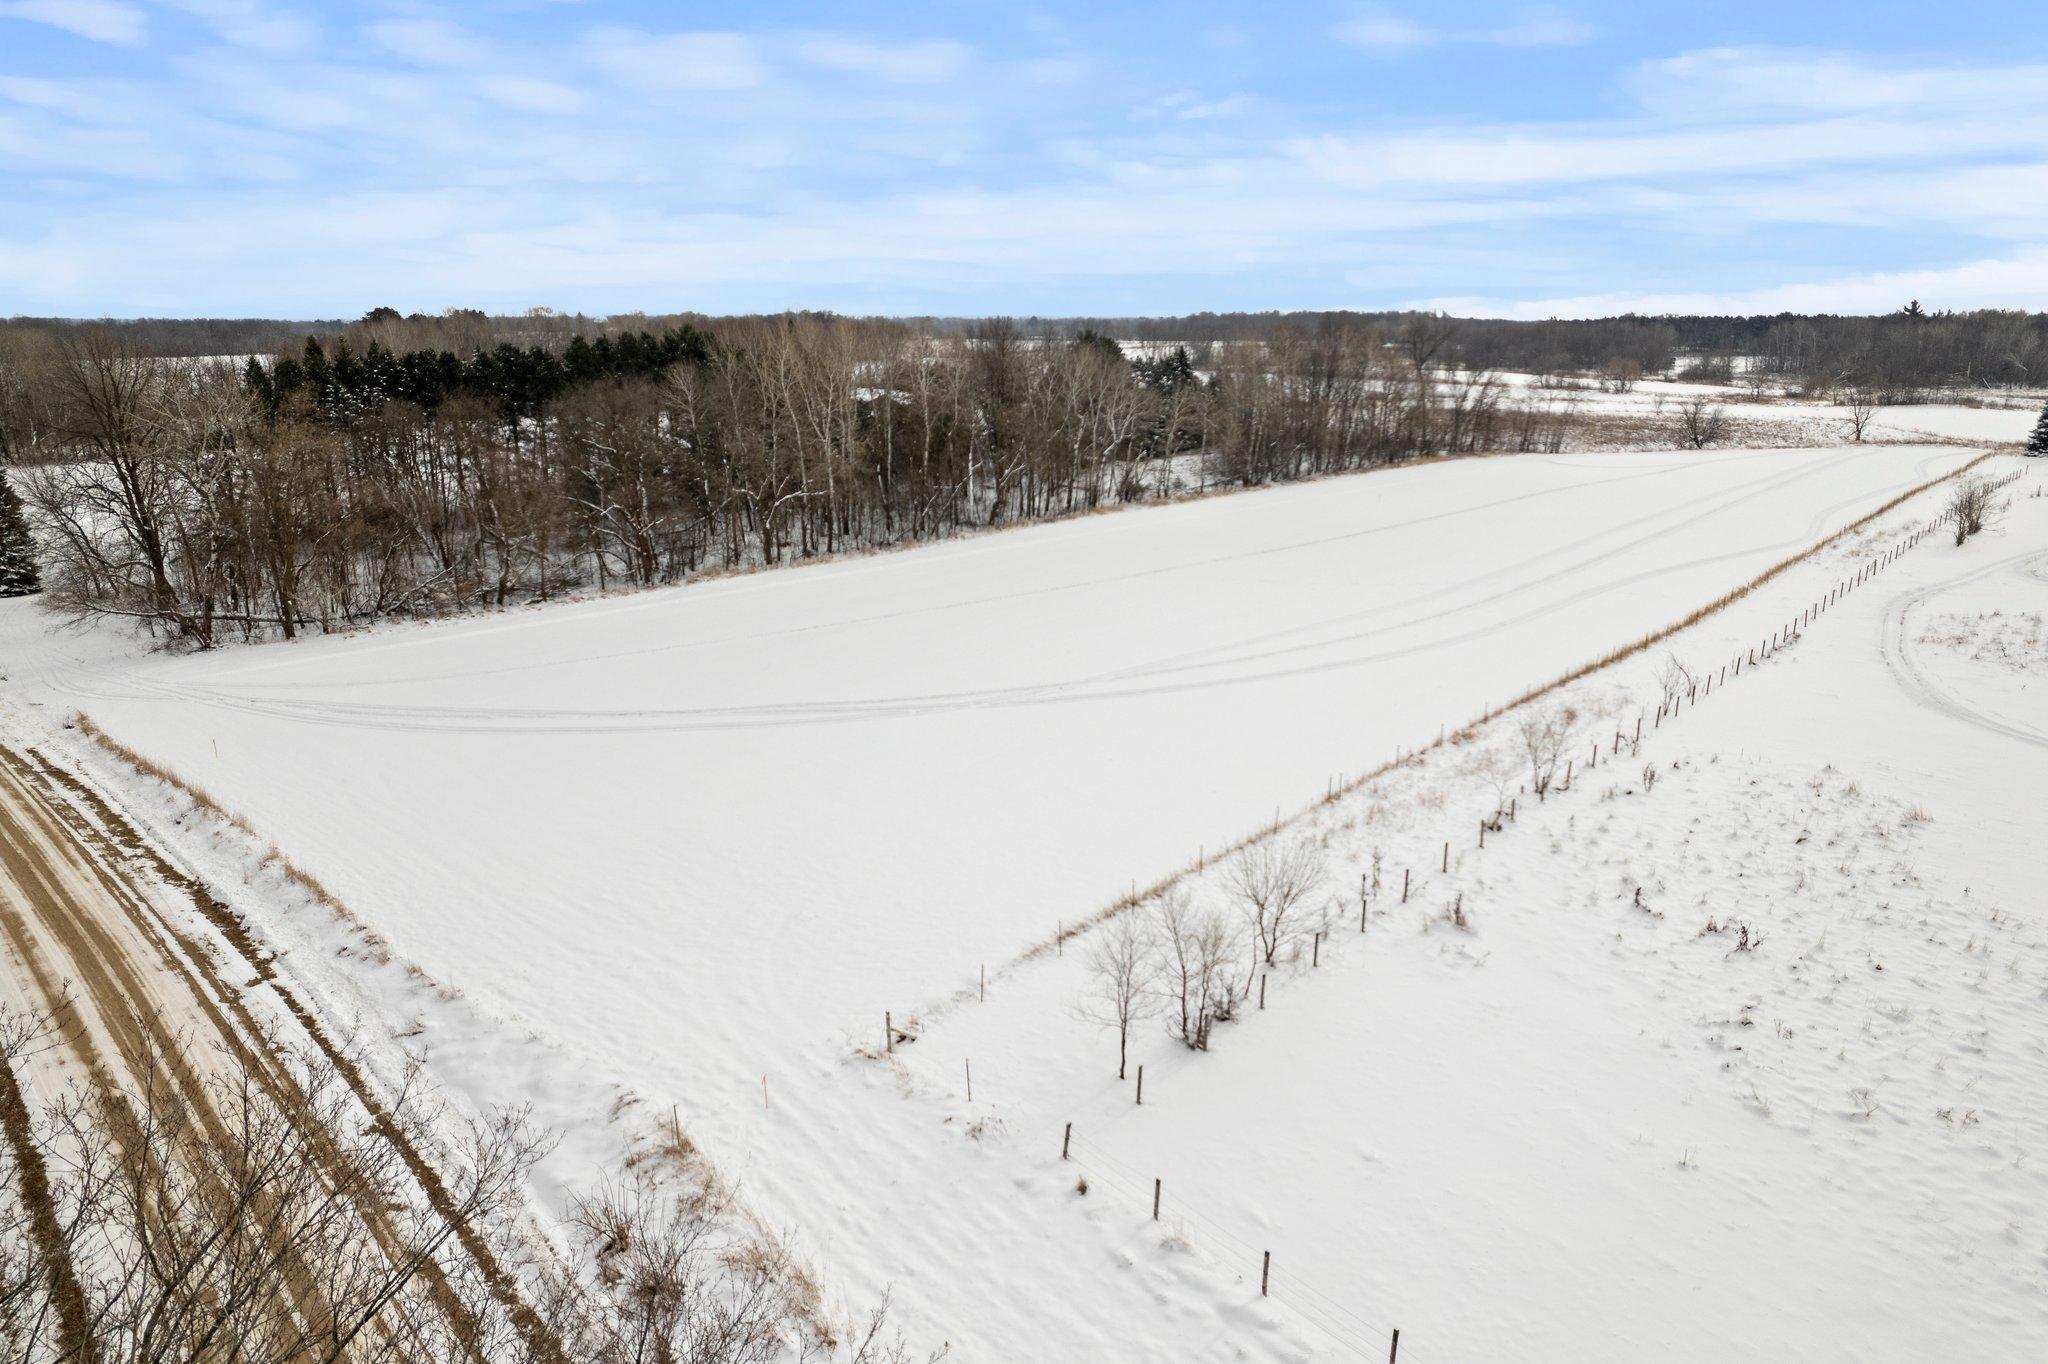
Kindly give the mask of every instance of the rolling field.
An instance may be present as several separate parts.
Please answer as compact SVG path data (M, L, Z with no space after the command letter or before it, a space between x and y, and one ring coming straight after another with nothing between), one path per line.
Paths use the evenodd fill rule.
M1208 1294L1214 1267L1073 1247L1064 1211L1000 1209L1000 1241L969 1211L1016 1199L1015 1180L976 1143L933 1151L925 1110L895 1102L900 1083L854 1055L879 1043L883 1013L919 1015L1124 893L1468 719L1693 610L1975 452L1958 447L1875 446L1801 450L1587 455L1456 461L1019 530L936 547L471 621L187 657L139 657L96 636L45 635L41 619L10 603L0 633L18 695L87 712L112 735L206 789L327 886L398 952L490 1014L664 1109L669 1105L764 1220L787 1229L832 1285L871 1294L892 1288L916 1343L940 1330L981 1359L1026 1336L1086 1353L1165 1300L1178 1310L1144 1334L1167 1358L1227 1357L1219 1343L1285 1358L1318 1348L1302 1324ZM986 1303L975 1286L1000 1273L1032 1276L1034 1291ZM1074 1305L1054 1323L1038 1307L1051 1297Z

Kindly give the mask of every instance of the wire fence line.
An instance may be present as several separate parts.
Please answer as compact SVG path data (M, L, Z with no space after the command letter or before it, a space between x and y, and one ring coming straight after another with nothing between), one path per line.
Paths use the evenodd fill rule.
M1161 1224L1199 1232L1199 1239L1183 1234L1177 1238L1186 1248L1240 1279L1259 1269L1263 1295L1323 1333L1345 1352L1367 1359L1392 1358L1398 1353L1398 1330L1370 1320L1314 1286L1291 1259L1283 1261L1278 1289L1266 1277L1272 1247L1256 1246L1207 1215L1180 1188L1166 1201L1160 1185L1084 1136L1076 1135L1070 1122L1062 1136L1063 1159L1078 1166L1092 1187L1104 1186L1141 1209L1152 1208ZM1955 519L1954 512L1945 510L1857 563L1852 571L1758 642L1731 656L1727 664L1666 699L1655 712L1641 715L1634 738L1625 737L1617 726L1612 752L1626 742L1639 753L1643 720L1650 720L1652 729L1698 703L1799 638L1806 627ZM1092 1119L1109 1104L1106 1095L1078 1110ZM1992 481L1994 491L2015 481L2016 474ZM1488 823L1482 820L1478 846L1483 849ZM1446 841L1443 861L1448 866L1451 844ZM1593 744L1592 766L1598 763L1598 743ZM1491 827L1499 833L1499 810ZM1563 792L1573 789L1568 776Z
M1067 1163L1077 1166L1092 1192L1100 1185L1148 1211L1158 1198L1160 1226L1171 1228L1179 1247L1241 1280L1261 1279L1263 1298L1315 1329L1348 1354L1374 1361L1391 1357L1394 1329L1372 1322L1313 1285L1293 1260L1282 1260L1269 1278L1271 1246L1257 1246L1205 1214L1177 1188L1169 1202L1153 1176L1146 1176L1090 1140L1067 1131L1062 1141Z

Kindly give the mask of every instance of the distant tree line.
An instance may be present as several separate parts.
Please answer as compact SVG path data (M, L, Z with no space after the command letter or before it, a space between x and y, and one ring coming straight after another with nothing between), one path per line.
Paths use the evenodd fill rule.
M388 341L436 331L438 321L380 318L252 364L168 360L141 353L122 332L87 328L0 352L0 429L44 548L43 585L59 608L129 617L201 648L229 638L333 630L396 614L425 614L553 596L570 588L671 583L689 574L938 537L1224 484L1246 486L1447 453L1560 447L1564 432L1554 415L1504 407L1496 380L1440 370L1441 336L1333 326L1275 330L1261 345L1212 348L1206 365L1174 346L1127 356L1103 333L1034 338L1010 320L988 320L956 337L901 323L793 315L472 348L395 349Z
M1884 317L1776 314L1736 316L1686 315L1527 320L1459 318L1417 311L1279 311L1100 318L1026 318L1012 324L1027 341L1067 338L1086 332L1122 340L1185 346L1202 364L1217 345L1262 344L1277 331L1400 334L1415 330L1450 332L1442 360L1475 369L1590 374L1633 363L1651 375L1683 366L1708 379L1750 371L1816 393L1848 386L1930 398L1985 388L2048 385L2048 315L2013 311L1928 312L1916 301ZM377 308L355 322L260 319L141 319L95 323L145 354L177 357L275 355L296 350L306 336L346 340L359 358L375 346L395 355L426 351L468 356L506 346L557 354L574 339L710 330L715 320L699 314L627 314L600 318L536 308L511 316L460 308L432 315ZM65 319L0 320L0 348L11 333L56 337L74 334L87 324ZM982 319L945 317L894 320L941 338L965 339ZM762 323L759 317L722 319L731 324ZM796 315L823 322L829 314Z

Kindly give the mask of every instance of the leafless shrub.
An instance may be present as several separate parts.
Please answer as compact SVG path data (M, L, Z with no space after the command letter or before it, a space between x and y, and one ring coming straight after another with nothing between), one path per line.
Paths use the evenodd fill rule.
M1952 520L1956 545L1960 546L1971 536L1981 532L1995 517L1997 509L1993 506L1994 488L1988 480L1981 478L1958 480L1951 492L1947 508Z
M1694 673L1675 652L1667 652L1657 672L1657 682L1664 707L1668 710L1681 697L1689 693L1696 681Z
M1682 443L1696 449L1702 449L1721 440L1726 430L1726 417L1724 408L1701 395L1687 400L1678 407L1677 431Z
M1853 441L1860 443L1864 440L1869 425L1882 403L1882 395L1876 390L1866 386L1850 388L1843 401L1847 411Z
M1537 710L1532 708L1518 721L1518 733L1529 768L1531 789L1542 799L1555 780L1558 766L1571 739L1577 716L1574 710L1567 708Z

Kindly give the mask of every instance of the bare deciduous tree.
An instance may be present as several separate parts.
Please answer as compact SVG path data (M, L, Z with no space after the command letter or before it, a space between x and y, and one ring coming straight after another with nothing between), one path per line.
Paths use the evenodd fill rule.
M1691 669L1673 652L1667 652L1657 672L1657 683L1663 704L1667 709L1695 685L1695 677Z
M1556 778L1557 768L1564 755L1577 719L1576 712L1568 708L1537 711L1532 709L1521 718L1517 730L1530 771L1530 787L1542 800Z
M1677 430L1682 442L1696 449L1702 449L1720 440L1725 430L1725 409L1705 396L1696 396L1682 403L1678 409Z
M1994 505L1994 488L1988 480L1977 478L1960 480L1951 491L1947 509L1951 516L1957 546L1962 545L1969 537L1982 531L1995 517L1998 509Z
M1118 1079L1126 1078L1130 1034L1135 1023L1157 1011L1158 1001L1154 988L1159 969L1157 955L1137 913L1127 911L1117 915L1095 932L1086 960L1091 982L1077 1010L1083 1019L1117 1029L1119 1041Z
M1213 910L1197 910L1186 892L1177 888L1160 897L1153 915L1162 984L1167 999L1169 1032L1191 1050L1207 1050L1213 1023L1230 1018L1237 997L1227 975L1238 950L1238 939L1222 915Z
M1305 837L1282 844L1277 838L1266 838L1242 850L1225 868L1225 881L1249 928L1254 955L1254 975L1259 961L1272 966L1280 947L1296 932L1295 912L1324 879L1325 863L1321 850Z

